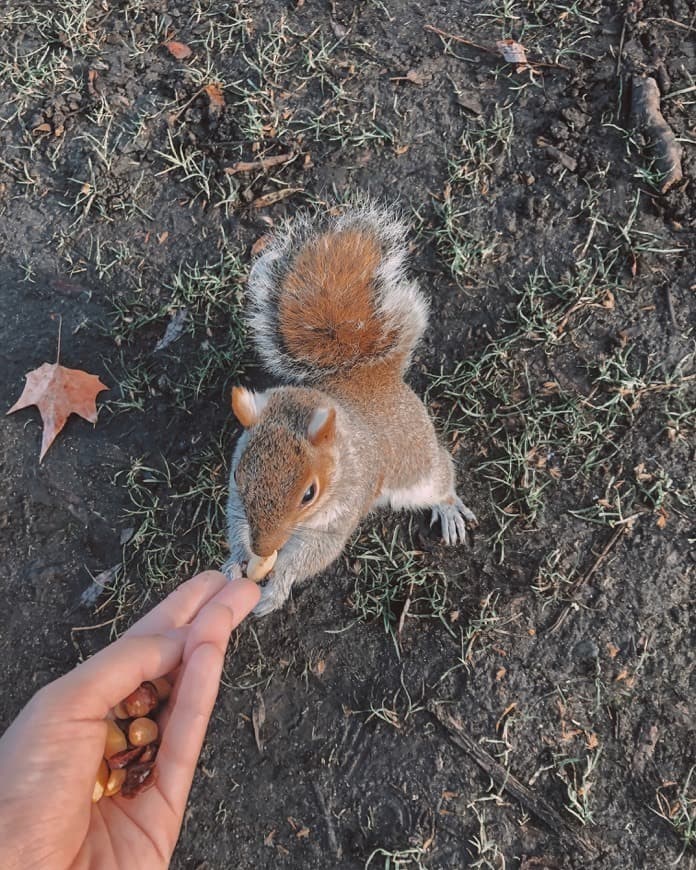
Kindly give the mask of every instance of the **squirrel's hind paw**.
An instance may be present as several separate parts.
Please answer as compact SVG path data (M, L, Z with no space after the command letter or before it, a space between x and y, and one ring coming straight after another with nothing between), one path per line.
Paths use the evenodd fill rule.
M448 546L454 546L467 543L467 527L474 528L479 524L475 515L458 497L451 503L440 503L432 507L431 527L439 520L441 524L442 535L444 543Z

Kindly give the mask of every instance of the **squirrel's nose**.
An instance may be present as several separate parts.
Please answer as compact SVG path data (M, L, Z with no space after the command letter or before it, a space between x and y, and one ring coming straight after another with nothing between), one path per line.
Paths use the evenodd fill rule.
M274 553L280 548L281 542L278 541L269 537L253 538L251 542L252 548L252 554L261 559L266 559Z

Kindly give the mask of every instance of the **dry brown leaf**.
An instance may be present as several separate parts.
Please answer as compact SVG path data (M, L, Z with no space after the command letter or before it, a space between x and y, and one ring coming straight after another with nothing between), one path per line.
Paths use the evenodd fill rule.
M272 234L264 234L257 239L253 244L251 250L252 256L256 256L268 246L272 239Z
M218 119L222 112L225 106L225 102L222 90L218 82L211 82L202 89L207 96L209 101L208 112L209 117L214 121Z
M186 44L176 41L170 41L163 44L174 58L178 60L184 60L191 56L192 52L191 48Z
M519 43L511 39L506 39L496 42L496 46L506 62L527 65L526 49Z
M500 667L496 673L495 677L496 681L501 681L507 672L507 669L504 667Z
M669 514L663 506L659 510L659 516L656 522L657 528L664 529L667 523Z
M607 642L606 647L610 658L614 659L620 651L620 648L611 642Z
M586 745L589 750L592 750L597 748L599 744L599 740L597 735L593 731L588 734L586 732Z
M211 103L216 105L220 109L224 107L225 103L223 94L219 82L211 82L205 86L203 90L207 95Z
M66 368L57 363L51 364L45 363L26 375L26 382L24 390L17 402L9 409L8 414L32 405L37 405L44 425L39 461L41 462L48 449L65 424L69 416L74 413L91 423L96 423L97 418L96 397L101 391L108 389L97 376L78 370Z
M411 83L418 86L423 86L424 84L423 74L414 69L410 69L407 73L405 77L406 80Z

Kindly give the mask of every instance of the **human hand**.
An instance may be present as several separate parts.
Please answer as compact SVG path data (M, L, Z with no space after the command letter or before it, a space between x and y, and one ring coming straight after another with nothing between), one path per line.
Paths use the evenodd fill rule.
M111 645L35 694L0 741L0 866L5 870L84 868L166 868L177 840L193 776L217 693L230 633L259 601L259 586L245 579L228 582L222 574L210 570L186 582ZM161 721L162 737L157 759L157 785L130 801L118 795L91 803L96 773L103 754L106 732L105 717L108 711L143 682L176 672L174 687Z

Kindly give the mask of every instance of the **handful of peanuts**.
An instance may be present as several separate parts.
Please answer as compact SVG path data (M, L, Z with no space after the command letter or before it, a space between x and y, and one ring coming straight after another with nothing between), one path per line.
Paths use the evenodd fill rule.
M171 694L171 684L163 677L152 681L144 682L126 698L113 708L113 718L106 719L107 730L104 750L93 791L92 801L97 802L103 797L111 797L119 793L126 798L132 798L152 787L156 781L155 762L159 746L159 726L152 716Z

